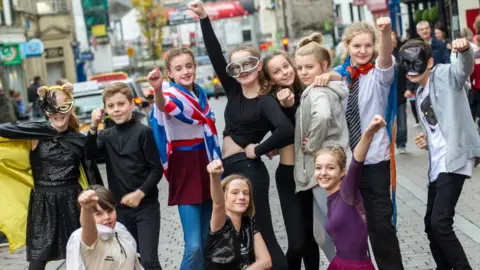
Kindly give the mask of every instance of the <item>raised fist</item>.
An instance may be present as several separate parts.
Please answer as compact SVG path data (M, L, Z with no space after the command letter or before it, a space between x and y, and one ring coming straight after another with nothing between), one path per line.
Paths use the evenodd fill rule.
M207 165L207 170L210 175L222 175L224 171L223 165L221 161L219 160L214 160Z
M379 115L375 115L369 124L365 131L365 133L370 133L372 136L382 128L386 126L386 123L383 117Z
M376 22L379 29L381 31L385 33L388 32L389 36L391 32L391 21L390 17L379 17Z
M147 79L148 81L155 91L156 92L161 92L162 90L163 77L161 71L159 67L156 67L148 74Z
M94 208L97 204L98 200L98 198L94 190L87 190L83 192L82 192L78 198L78 201L80 205L83 209L90 209Z
M96 127L98 127L99 123L102 121L104 114L104 110L103 108L99 108L92 111L91 116L91 126Z
M459 39L457 39L452 42L452 51L457 52L463 52L469 49L470 48L470 44L467 39L463 38Z
M188 5L189 10L190 10L196 14L200 19L203 19L207 17L207 14L204 8L203 2L196 0L191 2Z

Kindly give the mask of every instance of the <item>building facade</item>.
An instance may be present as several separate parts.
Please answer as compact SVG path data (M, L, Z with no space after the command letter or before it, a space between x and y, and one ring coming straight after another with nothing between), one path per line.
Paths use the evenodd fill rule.
M61 78L65 78L72 82L76 82L75 59L72 46L75 46L75 34L74 21L72 13L71 1L67 0L37 0L25 1L18 0L12 1L13 11L15 15L17 24L22 30L26 44L18 44L22 50L22 57L23 77L25 88L28 87L30 80L35 76L40 76L44 82L51 85ZM33 46L42 51L35 53L27 51ZM29 41L33 41L33 45Z

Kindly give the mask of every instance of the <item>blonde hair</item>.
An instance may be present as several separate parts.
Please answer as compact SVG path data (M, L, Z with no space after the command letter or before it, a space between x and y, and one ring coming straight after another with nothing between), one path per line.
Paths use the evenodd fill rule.
M102 98L105 105L106 100L111 97L118 93L120 93L124 95L130 103L133 99L133 93L132 91L125 83L121 82L116 82L111 84L104 89L102 94Z
M228 189L231 182L235 180L242 180L246 182L249 188L249 193L250 197L249 204L246 211L243 214L243 216L247 216L252 217L255 215L255 207L253 199L253 192L252 185L250 180L244 176L238 174L234 174L224 178L221 182L221 186L224 194L225 196L228 191Z
M321 45L323 40L323 36L320 32L315 32L310 35L301 39L297 46L296 55L303 56L314 55L316 59L320 64L324 61L326 61L328 65L327 68L330 68L332 61L332 57L330 49L325 46Z
M242 51L244 51L248 52L253 56L259 59L260 61L261 57L261 56L258 50L251 44L242 44L229 51L228 56L228 60L231 61L231 57L234 53ZM260 70L258 74L258 78L261 88L259 92L259 96L265 95L269 93L271 87L269 82L266 78L265 74L263 70Z
M356 22L347 27L342 38L343 43L344 41L345 48L344 52L344 56L345 58L348 53L348 47L351 42L357 35L364 34L370 34L372 37L373 42L374 46L374 52L371 60L376 58L378 54L377 47L377 30L371 24L364 22Z
M74 101L73 94L73 86L71 83L67 82L61 86L51 86L53 87L43 86L38 88L37 91L38 96L42 98L42 99L49 95L51 96L55 91L58 91L64 93L70 101ZM78 118L75 113L75 109L76 108L72 107L72 111L69 117L68 125L68 129L77 132L79 131L80 127L79 123Z
M340 168L342 170L346 168L346 164L347 160L346 154L344 150L341 146L337 145L333 145L335 146L331 146L325 147L317 151L314 156L314 162L316 161L317 157L323 154L329 154L335 157Z
M181 55L185 54L189 55L192 59L192 60L196 65L196 61L195 56L192 50L189 49L184 47L181 47L177 48L173 48L167 51L165 58L165 65L168 70L170 70L171 61L176 57ZM170 81L174 82L174 80L172 78L168 77Z

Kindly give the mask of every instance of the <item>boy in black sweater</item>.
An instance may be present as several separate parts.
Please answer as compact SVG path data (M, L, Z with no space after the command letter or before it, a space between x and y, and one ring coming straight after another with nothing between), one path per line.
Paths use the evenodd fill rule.
M147 270L156 270L161 269L158 256L158 249L160 226L160 208L158 200L158 190L157 185L163 176L163 171L155 142L153 136L152 130L131 117L134 107L132 90L124 83L116 82L104 89L103 98L105 109L97 109L92 112L91 126L85 144L85 153L87 160L92 160L103 156L106 157L106 165L109 188L113 193L117 206L116 211L118 216L117 220L125 225L137 242L142 266ZM98 125L103 116L105 110L115 124L113 127L97 132Z

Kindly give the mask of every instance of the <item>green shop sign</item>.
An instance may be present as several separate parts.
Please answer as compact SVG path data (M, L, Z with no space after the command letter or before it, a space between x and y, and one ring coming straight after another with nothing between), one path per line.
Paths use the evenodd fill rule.
M21 64L22 62L19 46L18 44L4 44L0 46L0 59L3 65L14 65Z

